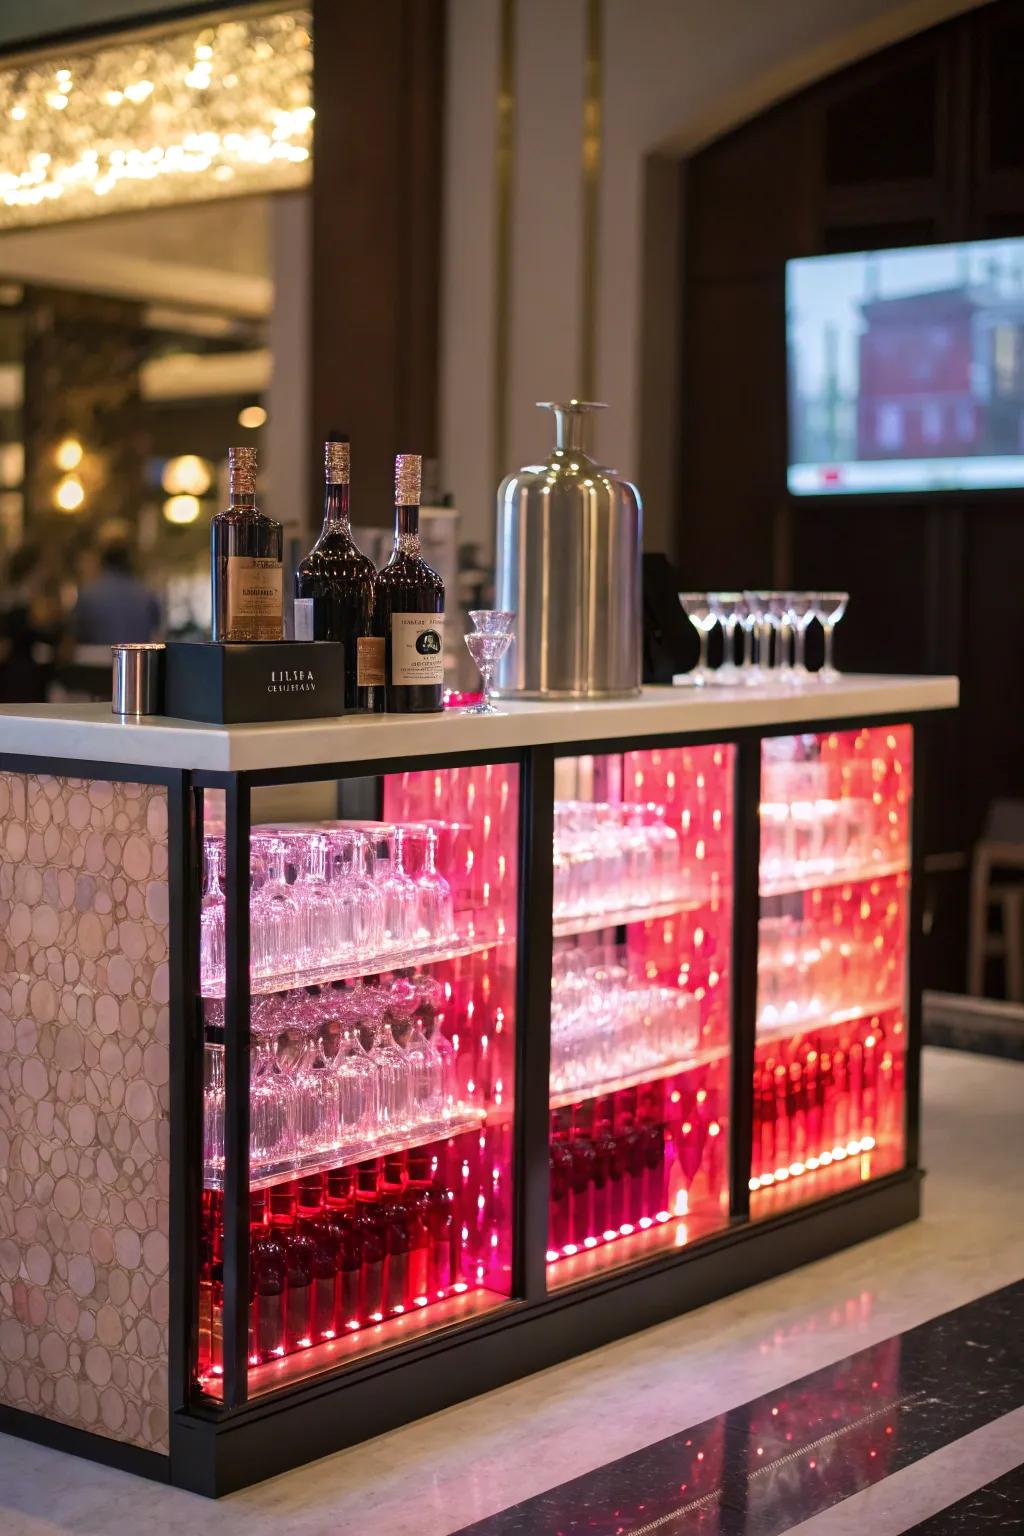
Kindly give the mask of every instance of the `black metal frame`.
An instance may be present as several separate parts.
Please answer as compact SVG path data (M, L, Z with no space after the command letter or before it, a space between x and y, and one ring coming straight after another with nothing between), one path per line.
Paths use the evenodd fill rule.
M580 741L518 749L238 772L197 772L0 753L0 770L163 784L168 793L171 988L170 1287L169 1365L170 1455L165 1458L23 1413L0 1408L0 1428L212 1496L226 1493L800 1265L912 1219L919 1213L921 820L919 774L914 781L904 1168L894 1173L753 1222L749 1220L756 998L761 741L772 736L849 731L865 726L912 725L917 759L930 715L912 711L706 732ZM439 1329L247 1401L249 1015L248 859L252 789L264 785L341 781L392 772L510 762L519 767L516 1091L513 1299L487 1314ZM549 1293L546 1284L553 791L556 758L714 743L735 746L731 1013L730 1224L722 1231ZM224 1211L224 1396L217 1404L190 1386L197 1337L198 1242L202 1178L202 1027L198 948L203 791L226 790L227 879L225 1036L226 1124Z

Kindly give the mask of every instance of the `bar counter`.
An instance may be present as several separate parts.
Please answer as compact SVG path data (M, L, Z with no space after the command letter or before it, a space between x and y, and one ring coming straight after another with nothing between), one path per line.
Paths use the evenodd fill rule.
M928 717L957 706L956 678L849 677L825 687L653 688L620 703L507 704L498 716L392 716L225 728L164 719L119 720L103 705L0 707L0 1428L215 1497L915 1218L919 1208L919 798L913 760L928 751Z

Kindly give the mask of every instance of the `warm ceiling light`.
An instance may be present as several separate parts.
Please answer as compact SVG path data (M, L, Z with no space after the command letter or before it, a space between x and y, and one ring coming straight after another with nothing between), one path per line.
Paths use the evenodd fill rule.
M261 405L255 404L243 408L238 415L238 423L241 427L254 430L263 426L267 419L267 412Z
M312 20L308 5L224 22L198 30L192 25L141 40L90 46L60 55L51 71L25 62L0 69L0 229L89 216L98 209L152 207L221 196L226 181L234 191L261 193L308 185L312 129Z
M67 476L58 483L54 497L55 504L59 510L66 512L75 512L81 508L85 499L85 493L81 481L73 476Z
M193 523L198 517L200 512L200 502L196 496L188 494L180 494L169 497L163 504L163 515L168 522L175 525L185 525Z
M197 455L185 454L168 460L164 467L161 477L161 486L171 496L185 495L195 497L205 494L212 482L212 470L207 461Z
M80 464L85 453L81 442L74 438L70 437L61 441L56 448L54 456L57 467L64 472L68 473L76 469Z

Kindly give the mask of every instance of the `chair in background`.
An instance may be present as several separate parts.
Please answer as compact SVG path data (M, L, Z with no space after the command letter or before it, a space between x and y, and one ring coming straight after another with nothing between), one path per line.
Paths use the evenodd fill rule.
M992 957L1003 960L1006 996L1012 1002L1024 1002L1024 880L993 880L993 874L1017 871L1024 873L1024 800L996 800L990 804L983 835L973 849L970 898L968 990L974 996L984 996L986 961ZM989 931L989 914L995 910L997 925L994 931Z

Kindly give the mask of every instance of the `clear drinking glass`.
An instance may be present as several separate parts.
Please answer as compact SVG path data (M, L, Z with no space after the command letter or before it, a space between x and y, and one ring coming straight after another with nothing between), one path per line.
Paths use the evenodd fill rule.
M452 893L448 881L436 869L437 834L431 827L412 824L401 828L397 832L401 840L403 867L413 881L416 891L417 909L415 927L417 945L439 945L450 939L454 932L454 913Z
M684 612L698 632L700 650L697 666L687 675L686 682L691 686L704 686L710 681L710 675L708 665L708 637L718 620L711 607L708 593L679 593L679 600Z
M201 975L204 988L222 981L225 974L225 894L222 886L224 846L220 839L206 838L204 844L206 881L201 903L200 928Z
M495 610L473 610L468 614L475 629L464 637L467 648L482 677L482 702L466 709L465 713L483 715L500 713L495 708L490 697L492 677L495 668L515 639L513 628L516 616L514 612Z
M784 592L772 592L763 595L767 598L768 614L775 637L775 652L774 675L779 681L788 682L792 674L791 655L791 646L793 629L789 616L789 594Z
M378 831L375 843L375 883L382 903L383 919L383 947L385 951L409 951L417 946L418 901L416 887L404 868L402 839L398 827L382 825Z
M300 942L304 969L312 969L326 966L337 959L340 951L338 912L333 881L329 880L329 841L324 834L316 832L289 835L284 841L290 845L298 873L297 878L291 889L299 908Z
M364 832L352 827L332 828L328 834L330 880L329 885L335 909L336 932L339 956L347 960L371 961L384 948L384 904L382 892L376 881L376 858L374 842Z
M741 680L735 658L735 633L744 608L743 594L736 592L708 593L711 611L723 628L723 660L715 675L715 681L726 686L734 685Z
M769 679L772 659L771 652L773 625L768 593L745 590L744 597L752 643L756 646L756 657L745 671L745 683L756 687Z
M798 684L805 682L809 676L806 664L806 632L816 614L816 595L804 592L791 592L786 595L786 617L794 633L794 661L790 673L790 680Z
M251 970L254 975L264 976L295 971L301 967L301 950L299 904L287 882L285 866L287 849L283 838L270 835L257 835L251 839L253 855L263 864L265 872L263 883L252 893L250 907Z
M816 594L818 615L824 631L824 663L818 674L819 680L824 683L836 682L840 675L833 662L833 636L834 628L844 616L849 599L849 592L821 592Z

